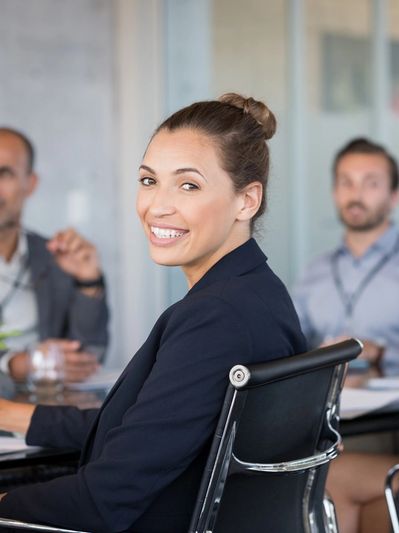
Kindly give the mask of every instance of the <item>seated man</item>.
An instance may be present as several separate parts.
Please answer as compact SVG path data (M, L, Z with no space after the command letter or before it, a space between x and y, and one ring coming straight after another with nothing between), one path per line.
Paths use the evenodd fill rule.
M399 362L399 301L397 297L399 264L399 233L396 225L389 220L398 200L398 167L394 158L385 148L366 139L355 139L342 148L336 156L333 167L334 173L333 196L340 219L344 226L344 238L340 246L317 259L308 268L304 277L295 290L295 302L302 328L311 346L337 340L342 336L355 336L361 339L365 346L361 356L373 363L383 356L386 362ZM397 459L393 456L345 453L332 463L327 482L327 488L333 498L337 512L340 533L365 533L390 531L386 505L383 499L384 489L384 479L388 469Z
M20 132L7 128L0 128L0 348L1 352L0 370L17 380L23 380L27 376L29 365L28 347L34 343L51 341L59 345L65 356L66 379L73 381L86 379L97 367L99 359L103 358L108 339L107 327L108 317L103 276L95 247L72 229L59 232L48 241L37 234L24 230L21 225L22 212L26 200L36 188L38 179L34 171L34 152L31 142Z
M394 158L385 148L366 139L359 138L352 141L341 149L336 156L333 167L334 175L333 196L340 219L344 227L343 241L338 247L315 260L308 268L305 275L294 291L294 300L303 331L311 347L324 343L338 341L342 337L353 336L362 340L365 346L361 356L372 362L377 360L383 355L386 362L398 362L399 338L399 301L397 297L399 264L399 234L397 226L390 220L392 212L398 201L398 166Z

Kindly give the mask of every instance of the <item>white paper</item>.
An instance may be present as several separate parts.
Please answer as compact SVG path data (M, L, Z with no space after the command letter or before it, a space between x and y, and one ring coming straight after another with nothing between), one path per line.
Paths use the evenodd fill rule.
M40 449L40 447L34 446L28 446L26 443L24 438L0 436L0 454L22 451L30 450L31 451L36 451Z
M66 388L73 390L88 391L92 390L105 389L110 389L116 381L120 375L122 371L118 369L118 370L101 369L83 382L68 383Z
M347 388L345 387L342 392L341 397L341 407L340 411L342 419L350 419L379 409L393 403L399 402L399 390L394 391L390 390L375 390L363 389Z
M367 381L367 386L369 389L378 390L399 390L399 377L386 377L382 378L373 378Z

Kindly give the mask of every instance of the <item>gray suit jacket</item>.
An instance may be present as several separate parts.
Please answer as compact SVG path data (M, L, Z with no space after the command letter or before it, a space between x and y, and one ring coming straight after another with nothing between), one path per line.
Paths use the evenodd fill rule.
M74 279L59 268L51 254L46 247L46 239L32 232L27 232L28 246L28 263L38 306L39 324L39 339L58 338L78 339L85 346L92 346L101 347L103 356L108 340L108 310L105 295L101 298L91 298L84 295L74 285Z

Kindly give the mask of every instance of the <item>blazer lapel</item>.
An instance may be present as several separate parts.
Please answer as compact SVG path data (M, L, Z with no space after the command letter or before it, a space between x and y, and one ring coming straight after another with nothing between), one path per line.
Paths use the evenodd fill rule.
M49 326L51 322L51 294L50 285L47 279L50 273L49 257L45 250L41 250L36 244L32 237L29 233L27 236L28 242L28 261L34 292L35 292L38 311L39 324L38 324L40 338L43 339L50 337Z

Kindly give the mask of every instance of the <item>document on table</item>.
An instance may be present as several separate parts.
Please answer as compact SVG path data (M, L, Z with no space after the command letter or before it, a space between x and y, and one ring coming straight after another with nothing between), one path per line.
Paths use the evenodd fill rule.
M399 390L377 390L367 389L345 388L345 386L341 394L341 406L340 411L342 419L351 419L396 403L399 405Z
M14 452L27 451L37 451L41 449L40 447L27 445L24 438L16 437L0 436L0 454L6 454Z

